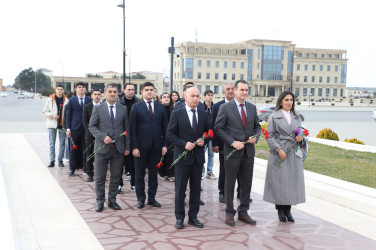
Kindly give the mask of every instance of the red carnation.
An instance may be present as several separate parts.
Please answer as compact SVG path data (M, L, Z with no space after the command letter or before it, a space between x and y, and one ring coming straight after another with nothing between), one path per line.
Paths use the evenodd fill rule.
M78 148L77 145L73 145L72 148L73 150L74 148L74 150Z
M63 104L60 104L60 106L63 106Z
M208 136L208 135L205 131L203 134L206 139Z
M208 132L210 138L213 138L214 137L214 133L213 130L210 129Z
M127 135L127 131L124 131L123 134L125 137Z
M304 129L302 133L307 137L309 135L309 131L306 129Z

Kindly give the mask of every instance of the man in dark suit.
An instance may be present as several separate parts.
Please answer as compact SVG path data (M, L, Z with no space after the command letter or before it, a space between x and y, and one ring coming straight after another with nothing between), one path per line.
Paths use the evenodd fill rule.
M218 153L219 153L220 168L219 171L218 187L219 193L219 200L221 203L225 203L224 186L225 188L225 175L224 160L223 149L224 145L222 139L221 141L215 133L214 136L212 140L212 144L213 152ZM224 85L223 94L225 95L225 99L221 101L214 104L212 110L212 127L216 126L215 125L215 122L218 114L219 108L222 104L232 101L234 98L234 84L232 83L228 83Z
M134 104L130 113L131 131L131 141L132 153L134 157L135 165L136 193L138 201L137 206L139 209L143 208L146 198L144 177L145 179L145 169L148 168L148 205L156 207L162 207L155 199L158 185L157 174L157 163L162 154L166 154L167 150L167 141L165 135L168 123L167 116L164 106L160 103L153 100L154 90L154 85L150 82L144 82L141 87L141 92L144 100Z
M175 226L178 230L184 228L185 209L184 206L185 193L189 178L190 188L189 209L188 213L189 219L187 223L199 228L203 228L203 224L196 218L199 211L202 166L205 162L205 157L204 144L208 142L210 138L203 140L201 138L204 132L209 131L209 122L205 111L197 108L201 94L197 88L191 86L186 93L186 106L172 112L166 135L169 141L175 145L174 160L187 149L189 151L187 155L176 164L175 171L175 210L176 222Z
M105 89L105 95L106 101L99 105L94 107L89 124L89 129L96 139L95 140L95 146L94 150L96 150L103 146L104 146L95 156L95 174L96 200L96 211L100 213L103 209L105 198L105 183L108 164L110 164L110 180L108 196L108 206L116 210L121 210L121 208L116 202L117 189L120 180L124 157L130 153L130 142L129 135L118 136L125 131L129 132L129 125L127 111L126 107L117 102L118 94L117 84L108 84Z
M67 130L67 135L69 139L71 137L77 148L70 151L70 157L69 161L70 165L70 171L68 174L69 176L73 176L76 169L82 169L86 170L86 157L84 157L83 152L86 148L85 137L85 129L82 120L83 106L88 103L92 102L91 98L85 95L86 89L86 85L82 82L78 82L75 88L76 96L70 98L67 107L67 124L66 122Z
M91 97L93 101L89 103L84 105L83 112L83 118L82 116L83 123L85 127L85 140L87 148L86 153L86 157L88 157L93 153L94 147L93 143L95 139L95 138L89 130L89 123L91 116L94 105L95 106L100 104L101 95L101 91L98 89L96 89L92 91ZM94 170L93 165L94 157L92 157L86 164L86 172L88 176L86 181L88 182L92 182L94 173L93 170Z
M249 198L252 185L254 159L255 151L254 145L256 142L261 130L256 110L256 106L246 101L248 94L248 83L242 79L235 82L235 99L220 106L217 118L215 124L215 132L220 139L224 142L224 155L228 155L235 147L237 151L231 155L230 159L224 161L225 170L225 190L226 212L226 224L230 226L235 226L234 216L238 211L238 219L248 224L255 225L256 221L251 218L248 214L249 206ZM236 211L233 204L235 182L239 175L238 181L240 196L240 204Z

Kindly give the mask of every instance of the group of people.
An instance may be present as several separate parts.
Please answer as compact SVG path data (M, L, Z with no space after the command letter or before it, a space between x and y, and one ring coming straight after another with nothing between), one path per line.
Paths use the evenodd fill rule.
M162 207L156 199L158 184L158 171L161 178L175 181L175 205L176 229L184 229L186 189L189 181L189 197L188 224L201 229L203 224L197 217L200 207L203 203L200 198L201 179L205 177L205 152L208 152L207 178L216 178L213 172L214 153L219 153L219 176L218 180L219 202L226 203L224 222L230 226L236 226L234 217L238 212L238 220L253 225L257 223L248 213L251 201L250 196L252 184L255 147L261 133L261 128L257 115L256 106L247 101L249 85L247 81L239 80L234 83L228 83L223 86L223 92L225 99L214 104L212 90L204 91L204 102L200 101L200 92L192 82L187 82L184 86L182 99L178 92L162 93L158 99L155 87L150 81L141 85L141 98L136 98L134 86L130 83L125 85L123 93L119 93L116 83L105 86L103 102L100 90L93 90L90 97L85 95L87 87L81 81L75 85L76 95L68 99L64 94L64 88L61 84L56 87L56 93L48 97L42 113L47 119L50 143L50 167L55 166L55 140L59 132L59 149L58 162L60 167L64 167L63 161L65 134L69 140L69 176L73 176L76 170L82 168L86 173L88 182L95 180L96 200L96 211L100 212L104 209L105 197L105 184L108 166L110 174L110 180L107 200L110 208L117 210L122 210L115 200L123 185L123 174L131 183L131 188L136 194L138 202L135 207L142 209L147 204L154 207ZM264 200L277 206L279 221L295 221L291 214L291 206L305 201L303 168L301 159L286 150L296 142L300 145L305 142L302 136L294 136L293 130L302 125L294 109L294 95L286 90L278 98L276 110L267 126L269 137L267 141L271 148L265 184ZM237 181L237 197L240 201L238 207L234 208L234 193ZM202 136L210 130L214 130L214 138ZM146 169L148 178L148 187L146 195L145 178ZM283 160L282 164L276 167L277 160ZM158 164L162 158L164 164Z

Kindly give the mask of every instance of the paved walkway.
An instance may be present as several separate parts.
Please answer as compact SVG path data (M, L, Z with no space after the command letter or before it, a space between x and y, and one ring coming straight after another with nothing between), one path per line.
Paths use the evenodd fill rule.
M261 191L262 183L256 178L254 182L254 190L259 193L252 193L253 203L251 204L250 215L257 220L257 226L252 226L236 221L236 227L229 227L224 223L225 205L218 202L217 181L206 179L202 181L202 198L206 203L200 210L198 217L206 226L202 229L197 229L185 223L185 228L179 231L174 228L175 221L174 214L174 183L159 180L159 186L156 199L162 204L162 208L154 208L147 205L141 210L136 208L137 199L134 192L130 191L129 182L125 182L124 193L119 195L117 201L123 210L115 211L106 207L101 214L94 211L95 203L94 183L85 182L86 176L79 170L74 177L67 177L68 167L62 168L57 167L48 169L44 166L48 165L48 134L26 134L22 136L30 143L30 148L33 152L18 151L17 155L21 162L24 157L33 158L32 163L27 167L31 170L21 173L30 180L26 183L18 183L21 187L32 190L33 183L44 182L44 179L39 179L33 172L36 166L43 168L53 176L64 192L55 191L55 198L51 194L43 196L43 189L36 195L45 198L47 205L49 199L64 199L68 196L81 218L73 217L51 218L51 223L46 225L46 234L57 225L52 222L64 220L68 224L72 223L72 218L79 224L82 218L92 232L95 238L83 229L85 233L77 232L77 236L93 244L92 248L82 240L82 245L73 247L61 245L60 249L90 249L101 248L95 245L96 239L104 249L252 249L376 249L376 240L365 236L323 219L302 211L304 207L309 212L311 198L307 196L307 203L291 210L297 222L293 223L280 223L273 205L262 201ZM21 249L47 249L49 245L52 250L53 243L42 245L39 240L28 248L28 240L22 232L23 228L19 226L17 230L18 236L23 243ZM322 206L322 202L315 199L311 206L320 210L324 217L338 217L337 211L342 212L334 206L329 210ZM38 202L33 205L39 207L40 217L53 212L49 206L44 206L43 202ZM57 245L60 239L65 242L70 239L50 238ZM12 146L7 153L17 151L17 145ZM11 157L3 153L0 157ZM39 157L40 161L34 160L35 156ZM11 160L16 160L14 153ZM69 211L75 216L76 211ZM59 216L60 211L53 216ZM12 163L6 162L7 166ZM321 203L321 207L316 206ZM38 232L43 235L43 231Z

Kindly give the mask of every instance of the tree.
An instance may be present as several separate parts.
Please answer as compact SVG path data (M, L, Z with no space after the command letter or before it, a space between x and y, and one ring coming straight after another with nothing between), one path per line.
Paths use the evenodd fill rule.
M137 75L132 75L132 79L145 79L147 78L143 75L139 73L135 74Z
M31 91L31 90L35 91L34 89L36 85L36 92L39 93L44 92L51 89L51 81L50 77L44 74L41 70L35 71L30 67L31 68L25 69L19 73L19 74L16 78L13 87L17 89L21 89L27 91ZM35 80L37 81L35 85Z

